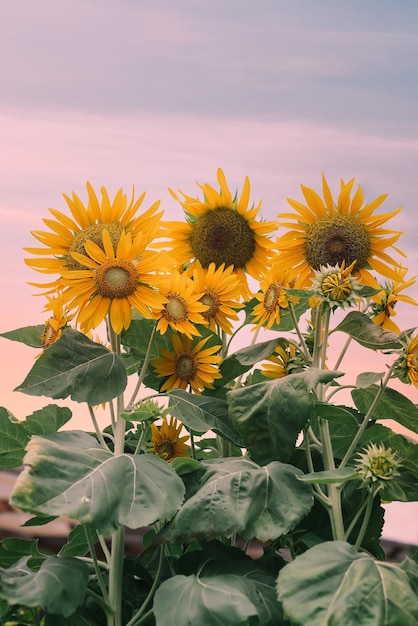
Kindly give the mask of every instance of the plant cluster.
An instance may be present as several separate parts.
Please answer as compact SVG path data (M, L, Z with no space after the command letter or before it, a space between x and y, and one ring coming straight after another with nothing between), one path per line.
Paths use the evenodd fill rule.
M388 418L418 434L418 406L390 385L394 379L418 388L418 335L415 329L400 330L395 321L397 303L418 304L403 291L415 282L399 259L404 254L395 247L401 233L386 226L400 210L377 213L385 195L366 204L361 187L343 181L335 200L323 176L322 195L302 185L303 201L287 199L292 211L280 214L277 222L259 219L260 204L250 205L250 182L246 177L241 193L232 194L222 170L218 170L218 186L199 184L199 197L170 191L184 210L184 221L164 221L158 201L143 211L144 194L130 200L120 189L112 200L104 187L99 197L89 183L85 205L75 193L65 197L70 214L51 208L45 230L32 233L42 246L28 249L27 265L46 276L47 282L36 284L46 298L46 323L2 333L2 337L34 347L38 352L31 371L16 390L35 396L74 400L85 413L86 430L69 430L70 409L51 403L19 422L6 408L0 408L0 467L5 469L23 466L11 496L11 505L32 515L29 525L47 524L61 515L69 518L74 526L58 554L43 554L36 542L11 537L0 544L0 619L2 623L51 626L218 626L276 626L341 624L414 626L418 621L418 559L408 558L400 564L387 563L380 542L384 518L383 503L418 499L418 444L383 425ZM352 347L382 355L381 371L360 371L353 383L345 380L342 365ZM140 554L126 554L125 529L136 531L143 539ZM267 340L258 341L265 328Z

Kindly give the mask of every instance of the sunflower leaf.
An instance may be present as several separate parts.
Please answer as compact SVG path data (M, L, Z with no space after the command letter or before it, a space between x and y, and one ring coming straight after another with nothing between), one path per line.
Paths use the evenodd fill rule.
M373 626L377 624L398 624L404 626L415 626L418 621L418 597L415 587L418 574L418 566L409 559L398 565L375 560L366 553L360 553L352 546L344 542L334 541L320 544L312 548L281 569L277 581L278 598L283 604L285 612L292 623L319 626L326 624L355 624L359 626Z
M327 382L342 374L338 372L318 370L312 368L302 372L293 374L277 379L259 383L228 392L227 397L229 412L236 428L251 453L252 458L260 464L266 464L273 460L288 461L293 453L297 437L311 415L313 404L312 390L319 382Z
M11 567L6 569L0 568L0 598L4 599L11 605L17 605L21 604L27 607L42 607L50 613L66 617L72 614L83 601L86 593L89 575L89 571L86 564L74 558L50 556L41 565L39 571L33 572L28 565L29 557L24 557Z
M91 525L104 535L110 534L122 524L132 529L151 524L158 520L164 521L172 517L182 502L184 491L183 482L166 462L154 454L138 455L124 454L117 456L103 449L95 439L82 431L64 431L45 437L33 436L28 445L24 462L27 466L17 479L11 498L13 505L22 510L41 515L65 515L84 524Z
M351 311L336 327L333 332L340 331L347 333L349 335L362 346L374 350L395 350L401 348L398 335L389 331L385 330L371 321L367 315L358 311Z
M159 538L165 542L175 540L190 541L197 538L210 540L220 537L230 537L238 533L246 539L256 538L264 542L275 539L291 530L311 509L313 502L311 486L297 480L302 471L290 465L276 462L261 467L247 458L239 457L221 459L209 459L200 463L206 471L196 478L199 482L198 487L167 526L161 531Z
M44 333L45 327L44 325L37 325L35 326L29 326L14 330L3 333L0 333L0 337L1 337L22 343L31 347L42 348L42 341L41 337Z
M55 399L71 397L75 402L87 402L91 405L99 404L107 401L121 394L125 388L127 383L126 369L118 356L100 344L93 342L83 334L69 328L63 334L60 339L50 346L38 359L22 384L15 389L30 395L39 396L44 395Z
M10 469L22 465L22 461L24 454L25 447L30 438L23 426L6 408L0 406L0 469Z
M396 421L403 426L418 434L418 406L402 394L392 388L386 387L381 396L370 417L371 419L376 420L391 419ZM353 389L351 393L354 402L359 411L366 414L379 390L378 386L374 385L363 389Z

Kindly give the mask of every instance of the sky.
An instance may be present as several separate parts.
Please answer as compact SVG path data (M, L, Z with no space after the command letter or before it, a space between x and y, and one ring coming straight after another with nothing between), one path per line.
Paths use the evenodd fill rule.
M418 273L418 34L418 5L415 0L259 0L203 0L73 0L69 3L58 0L0 0L0 205L1 305L0 332L44 322L43 299L32 295L37 291L26 283L42 279L25 265L23 247L37 245L29 231L43 228L42 219L48 217L48 206L67 211L62 194L74 191L85 201L87 179L98 191L103 184L113 196L121 186L129 195L134 184L137 195L147 190L144 208L160 197L166 219L182 219L181 209L169 194L168 187L197 196L196 180L216 185L216 169L222 166L231 188L241 190L245 175L250 177L253 202L263 199L261 216L270 220L287 209L286 197L302 200L300 183L320 191L322 171L336 195L340 180L357 179L368 201L387 192L382 213L403 207L390 226L404 232L398 246L405 252L408 277ZM33 398L11 391L24 379L33 362L34 349L1 339L1 402L20 419L48 402L43 398ZM418 326L418 308L399 304L397 322L402 329ZM403 526L412 522L411 532L418 544L418 507L411 513L401 513ZM418 403L417 390L403 386L402 392ZM375 355L367 353L365 367L373 369ZM418 300L416 283L407 293ZM76 418L82 423L85 416L74 406Z

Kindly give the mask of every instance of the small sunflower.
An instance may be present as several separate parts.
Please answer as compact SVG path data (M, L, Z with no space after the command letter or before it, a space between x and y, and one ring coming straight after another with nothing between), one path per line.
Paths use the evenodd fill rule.
M66 308L63 299L62 292L58 292L58 295L54 296L46 296L48 301L44 308L45 312L51 311L52 314L46 321L43 335L41 337L43 350L45 350L60 338L64 329L73 317L73 314L70 314Z
M233 197L229 188L223 171L218 168L217 179L220 186L219 192L208 184L199 184L204 196L203 201L181 193L183 200L170 190L171 194L184 208L186 215L186 222L166 222L165 227L172 240L171 245L179 263L184 264L194 261L199 261L203 268L208 268L212 262L217 268L223 265L228 268L231 264L247 291L248 287L245 272L258 279L270 255L272 243L268 237L276 228L276 222L264 222L256 220L261 204L248 208L250 193L250 182L246 176L240 199L237 194Z
M254 318L253 322L255 325L253 330L259 327L263 326L269 329L275 324L280 324L281 313L283 309L288 308L289 303L286 289L290 288L288 272L281 267L281 264L275 263L272 269L263 271L262 278L260 282L261 291L255 294L255 297L259 303L255 305L251 313Z
M381 205L387 196L380 196L370 203L362 207L364 198L360 185L351 199L354 178L347 183L341 182L341 190L335 205L326 180L323 175L323 199L313 190L302 185L301 188L306 201L306 205L289 198L288 203L297 213L282 213L277 217L296 220L296 222L279 222L279 225L292 229L277 240L277 246L283 262L297 277L296 287L309 286L309 281L322 266L332 266L341 265L343 260L348 267L355 261L353 272L363 284L377 287L376 282L369 270L373 270L388 278L396 280L396 271L392 268L398 264L385 250L394 246L402 232L382 228L383 224L396 215L401 209L394 210L388 213L374 215L375 209ZM403 254L395 248L398 253Z
M402 353L396 363L394 370L394 375L397 377L403 382L407 384L411 384L418 388L418 333L414 336L411 332L405 341L401 341L403 348Z
M204 347L209 338L204 338L194 345L191 339L177 334L172 334L170 338L174 352L166 349L160 351L161 356L155 359L152 363L157 375L161 377L168 377L161 387L161 392L176 388L185 389L190 385L193 391L199 394L206 388L213 389L213 381L221 377L218 366L222 359L217 353L221 348L220 344L208 348Z
M400 475L399 470L401 466L400 458L397 452L393 452L391 448L387 448L382 444L378 446L372 442L365 448L364 452L358 454L356 461L356 470L362 479L364 484L375 485L383 487L385 482L391 480L395 477Z
M312 288L315 292L315 299L324 302L333 309L338 307L345 308L349 307L357 303L360 299L359 293L362 286L359 280L350 274L356 262L354 260L349 267L345 268L345 260L340 265L321 267L319 271L315 271L315 276L312 281Z
M68 302L71 309L78 308L77 321L84 333L97 327L109 313L112 328L116 334L129 327L132 317L132 308L146 318L152 317L150 309L161 306L166 302L166 298L153 287L159 284L162 278L153 272L160 261L160 254L146 250L148 239L140 233L133 240L131 232L122 231L115 249L109 232L105 229L102 234L102 247L89 240L84 243L88 256L75 252L71 253L78 263L87 269L62 271L62 283L65 287L64 297Z
M300 371L304 368L304 362L302 356L297 351L294 345L286 341L278 343L275 349L274 354L267 358L267 362L262 363L262 368L261 372L265 377L274 379L284 377L291 373L294 373Z
M152 435L150 451L169 463L174 459L180 457L187 457L189 448L184 442L188 440L189 435L181 436L182 424L171 416L169 421L165 417L159 429L153 422L151 425L151 433Z
M203 268L198 260L194 266L193 277L196 292L203 294L200 300L206 307L202 314L209 327L213 332L217 332L217 326L230 335L233 331L231 321L238 321L237 309L241 309L244 305L239 302L241 295L241 284L235 273L232 265L225 269L224 264L221 264L217 269L214 263L210 263L207 269Z
M165 333L169 327L173 330L183 333L188 337L199 336L200 334L195 325L200 324L204 325L206 321L203 313L207 307L201 300L203 293L196 293L195 288L195 284L191 278L186 274L174 270L169 278L160 287L160 291L164 298L163 302L158 308L154 308L153 313L154 319L158 320L157 329L161 334Z
M398 279L393 281L386 281L383 290L376 295L373 299L377 301L372 306L372 321L379 326L389 331L399 334L402 330L394 323L392 319L396 314L395 308L398 301L400 301L417 306L418 304L413 298L401 293L403 291L415 283L416 277L404 281L407 270L405 267L398 270Z
M71 212L72 218L56 209L50 208L50 212L55 219L43 219L45 224L52 232L42 231L33 231L32 235L45 247L39 248L25 248L26 251L40 258L25 259L26 264L34 269L45 274L61 274L62 271L83 269L84 268L72 253L85 254L85 241L90 240L103 249L102 238L103 230L107 230L113 243L116 248L123 231L130 232L134 238L141 233L147 238L147 244L159 234L162 212L157 213L160 201L156 201L142 215L136 216L145 196L145 192L136 200L132 197L129 203L126 195L120 188L112 201L105 187L101 188L102 198L100 202L89 181L87 185L88 202L86 207L74 192L71 198L64 194L64 198ZM40 287L53 286L59 283L52 283L48 285L35 285Z

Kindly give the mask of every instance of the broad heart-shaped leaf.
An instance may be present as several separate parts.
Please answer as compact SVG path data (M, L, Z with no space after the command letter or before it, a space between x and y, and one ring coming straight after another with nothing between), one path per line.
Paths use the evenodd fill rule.
M393 419L403 426L418 434L418 406L396 390L386 387L375 408L370 418L374 420ZM366 414L374 399L379 388L375 385L366 389L354 389L352 392L352 397L356 406L362 413Z
M47 555L41 553L38 548L38 540L30 540L14 537L10 537L2 540L0 544L0 568L8 568L16 563L23 557L28 557L28 564L33 570L38 569L42 563L47 557Z
M260 466L244 457L233 457L225 459L208 459L201 464L207 470L200 478L200 487L184 504L177 514L158 536L165 542L179 539L187 542L197 538L212 539L222 537L230 537L237 533L246 539L256 538L262 541L273 540L292 529L309 511L313 503L311 486L296 479L303 472L291 465L275 462L265 466Z
M154 599L153 609L156 620L156 626L187 626L191 625L218 626L235 626L248 623L247 619L251 616L257 616L257 609L253 602L247 596L245 587L239 577L232 575L226 575L204 577L177 575L163 582L157 590Z
M60 407L56 405L49 405L37 411L36 411L22 422L15 419L6 408L0 407L0 469L8 469L21 466L24 455L26 446L32 434L49 434L56 431L62 426L69 421L72 415L71 411L66 407Z
M236 429L228 413L228 409L226 401L220 398L209 396L192 394L180 389L175 389L168 392L170 413L181 421L190 429L197 432L204 432L211 430L224 436L240 447L244 447L243 441Z
M94 438L81 431L63 431L43 438L35 436L30 440L24 461L27 466L18 478L11 499L12 504L24 511L45 515L64 515L77 520L82 524L88 524L105 536L121 525L136 528L149 525L159 520L166 521L174 515L183 500L184 486L181 480L167 463L154 454L138 455L123 454L116 457L102 448Z
M0 469L8 469L21 466L24 453L24 449L29 440L30 436L25 430L20 422L4 407L0 407Z
M247 447L251 453L251 457L260 464L266 464L273 460L288 461L292 455L298 434L305 425L310 416L313 403L311 391L318 383L325 383L341 375L339 372L327 371L311 368L302 372L288 375L282 378L255 384L228 392L227 399L230 416Z
M350 544L335 541L323 543L309 550L284 567L279 573L277 586L279 599L283 604L285 613L295 625L323 626L327 624L350 626L415 626L418 622L418 595L414 586L418 568L412 561L408 560L408 567L377 561L365 553L358 553Z
M19 604L29 607L41 607L50 613L66 617L72 614L83 601L86 593L89 575L88 566L75 558L50 556L42 564L39 570L34 572L27 565L28 557L24 557L13 566L7 569L0 568L0 597L6 600L10 605Z
M336 327L333 332L340 331L347 333L349 335L362 346L374 350L395 350L401 348L398 335L384 329L372 322L368 316L358 311L351 311Z
M20 342L32 347L38 348L42 348L42 341L41 337L44 333L45 327L44 325L37 325L35 326L30 326L3 333L0 334L0 336L11 340Z
M69 397L76 402L86 402L92 405L103 403L121 394L127 385L127 377L126 370L120 358L102 345L92 341L86 336L68 327L58 341L52 344L40 357L35 363L25 380L15 389L29 395L40 396L44 395L56 399Z

